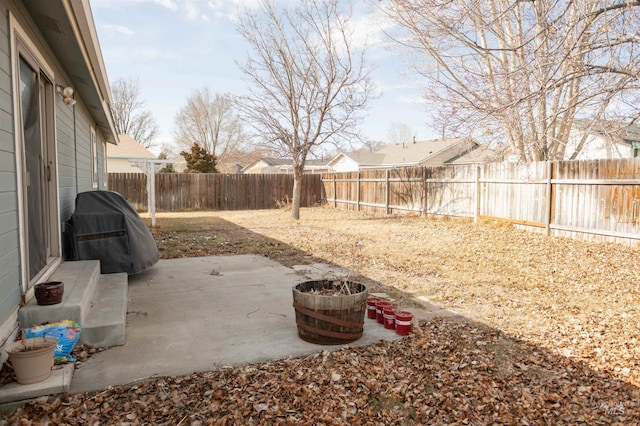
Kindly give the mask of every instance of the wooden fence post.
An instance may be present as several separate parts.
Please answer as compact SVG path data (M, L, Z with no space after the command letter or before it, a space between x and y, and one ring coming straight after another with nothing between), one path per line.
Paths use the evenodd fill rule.
M426 168L424 165L422 168L422 176L423 194L423 198L422 215L426 217L428 213L427 211L428 209L428 205L427 198L428 200L427 179L427 175Z
M545 194L545 231L547 236L551 235L550 234L551 211L553 204L551 199L552 197L552 183L553 165L551 161L547 161L546 174L547 174Z
M479 219L480 213L481 198L480 171L480 166L476 167L475 186L475 209L474 220L476 223Z
M390 214L390 210L389 206L390 200L390 173L389 169L386 169L386 178L385 197L385 201L386 215Z
M336 184L336 173L334 173L333 176L333 192L334 208L337 208L337 203Z
M357 198L356 203L356 210L359 211L360 211L360 186L361 182L360 181L361 177L361 173L359 170L357 173L357 177L356 184L357 182L356 195Z

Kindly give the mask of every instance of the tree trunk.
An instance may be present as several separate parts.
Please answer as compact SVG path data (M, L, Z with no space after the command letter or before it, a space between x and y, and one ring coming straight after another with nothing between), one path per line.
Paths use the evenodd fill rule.
M292 218L299 221L300 215L301 194L302 180L302 173L296 170L294 173L293 200L292 198Z

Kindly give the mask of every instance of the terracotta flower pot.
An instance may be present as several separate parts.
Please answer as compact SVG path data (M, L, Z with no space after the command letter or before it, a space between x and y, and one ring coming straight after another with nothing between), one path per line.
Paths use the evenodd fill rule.
M34 338L26 339L25 343L18 341L8 345L5 349L9 356L9 360L14 370L18 383L23 384L29 384L43 381L49 377L54 361L54 353L58 340L54 338Z
M64 283L57 281L53 281L51 282L46 282L35 285L34 290L35 295L36 299L38 305L50 305L57 304L61 302L64 291Z

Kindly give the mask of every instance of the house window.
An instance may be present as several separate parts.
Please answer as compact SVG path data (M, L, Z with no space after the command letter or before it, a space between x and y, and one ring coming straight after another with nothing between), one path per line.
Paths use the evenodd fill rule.
M91 155L91 166L92 186L93 190L98 188L98 150L96 133L94 127L91 127L90 137Z

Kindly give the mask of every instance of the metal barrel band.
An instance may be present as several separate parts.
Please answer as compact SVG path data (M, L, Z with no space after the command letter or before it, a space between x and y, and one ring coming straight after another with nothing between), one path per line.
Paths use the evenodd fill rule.
M346 340L349 339L357 339L361 337L363 333L362 331L355 333L331 332L333 331L318 329L313 327L306 324L300 320L296 320L297 325L302 329L311 333L325 337L329 337Z
M293 304L294 308L301 313L313 318L321 320L333 324L349 328L356 328L354 329L362 328L363 324L361 323L356 323L349 321L342 320L338 318L332 317L309 309L302 306L295 302Z

